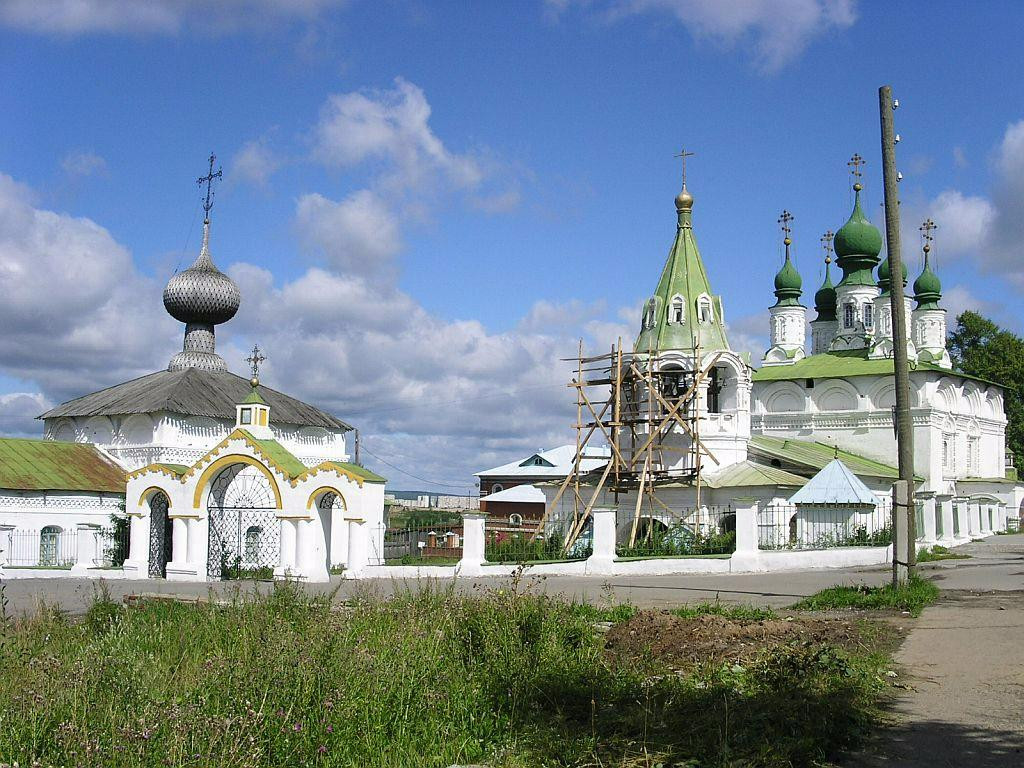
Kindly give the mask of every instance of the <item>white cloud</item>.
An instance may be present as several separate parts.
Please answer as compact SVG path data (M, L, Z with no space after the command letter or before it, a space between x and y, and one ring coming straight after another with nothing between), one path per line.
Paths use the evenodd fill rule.
M64 156L61 162L61 167L68 176L75 177L85 177L93 175L106 173L107 164L104 158L91 151L73 151Z
M265 188L271 177L282 165L282 160L271 148L265 136L245 142L232 159L230 178L248 182L260 188Z
M1001 307L996 303L978 298L967 286L958 284L943 290L942 305L947 311L948 324L950 331L954 327L957 317L963 312L968 310L989 316L998 311Z
M749 353L751 363L756 367L768 347L769 316L767 311L761 311L753 314L742 316L733 321L726 323L727 338L733 351L740 354Z
M151 371L166 363L173 348L174 322L162 310L159 285L137 273L128 251L115 241L107 230L92 221L34 207L32 191L0 173L0 328L0 371L21 380L37 382L48 397L58 400Z
M323 255L332 267L362 275L372 274L391 267L393 259L402 247L402 239L397 216L379 196L370 190L362 189L337 202L330 200L317 193L304 194L297 202L296 225L304 245Z
M57 36L72 36L88 34L176 34L186 28L201 32L228 32L239 28L276 24L289 19L312 21L328 9L346 4L347 0L219 0L215 3L198 0L5 0L0 6L0 24L17 29Z
M30 393L16 392L14 393L0 394L0 434L12 436L40 437L42 429L42 423L35 418L54 404L38 393Z
M429 127L431 108L422 89L401 78L396 78L394 89L347 93L330 96L322 109L319 122L314 131L314 155L325 164L341 168L351 167L369 161L384 161L388 167L379 182L397 190L422 187L444 181L459 189L472 189L482 182L484 174L478 161L470 155L451 152Z
M929 203L928 214L940 227L935 233L942 252L953 255L976 253L980 245L985 242L996 215L996 211L990 201L980 196L967 196L956 190L945 190Z
M798 57L811 40L833 29L843 29L852 25L857 19L855 0L576 0L547 0L548 14L563 18L572 5L595 10L606 19L612 21L627 16L642 14L666 14L671 16L697 38L708 39L727 48L738 48L751 42L757 63L765 71L776 71Z

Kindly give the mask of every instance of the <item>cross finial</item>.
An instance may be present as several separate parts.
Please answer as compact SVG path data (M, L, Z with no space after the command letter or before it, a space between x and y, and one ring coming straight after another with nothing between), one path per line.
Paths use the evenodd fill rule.
M931 242L934 238L931 232L939 227L928 217L918 229L922 232L922 236L924 241L923 250L926 255L931 249Z
M245 358L247 362L250 363L252 375L250 382L255 389L259 384L259 368L262 362L266 362L266 358L262 353L258 345L254 345L253 349L249 357Z
M784 244L788 247L792 242L790 238L791 228L789 225L794 218L792 214L788 210L784 210L780 216L778 221L784 234Z
M859 181L863 174L860 169L866 162L859 153L855 153L847 164L851 169L850 174L854 180L854 190L859 191L863 188Z
M825 261L826 265L830 264L832 260L833 247L832 243L834 238L834 234L831 230L827 230L825 234L820 239L823 249L825 252Z
M207 220L209 217L209 213L212 208L213 204L214 195L212 191L212 183L214 179L218 179L222 177L222 168L218 168L216 172L213 171L213 167L216 160L215 154L211 152L209 159L209 166L208 175L197 178L197 184L201 187L205 182L206 186L205 200L203 205Z
M686 185L686 158L696 154L693 152L688 152L682 147L680 153L675 154L674 157L682 159L682 185L684 189Z

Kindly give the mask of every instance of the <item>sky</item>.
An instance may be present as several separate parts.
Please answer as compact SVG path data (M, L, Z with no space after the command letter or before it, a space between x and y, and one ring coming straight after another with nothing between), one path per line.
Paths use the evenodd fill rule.
M1024 219L1024 57L1019 41L1024 5L1014 2L858 2L851 0L532 0L469 3L375 0L165 0L0 0L0 434L39 435L42 424L33 418L53 404L165 367L184 331L161 307L162 286L197 256L202 218L197 185L212 150L224 172L212 214L213 258L242 288L240 313L217 331L218 349L235 372L245 375L247 350L256 342L265 352L263 383L323 407L360 428L364 463L388 477L391 487L467 494L475 487L471 473L574 440L575 401L565 384L580 338L588 351L606 351L620 338L631 343L674 236L681 147L696 153L687 163L696 234L714 291L722 296L731 345L758 360L766 347L772 279L782 260L779 213L793 212L793 252L809 305L822 278L821 234L844 223L853 202L846 162L855 151L864 157L865 210L882 224L878 86L890 83L901 104L896 116L904 254L913 278L921 267L918 225L929 215L938 224L933 252L950 316L971 308L1020 333Z

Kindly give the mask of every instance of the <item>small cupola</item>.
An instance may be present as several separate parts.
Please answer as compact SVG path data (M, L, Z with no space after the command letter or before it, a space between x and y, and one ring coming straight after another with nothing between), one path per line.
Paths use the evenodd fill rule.
M246 360L252 364L252 376L250 380L251 391L241 402L236 405L236 428L244 429L254 437L261 439L273 439L273 434L270 428L270 407L261 396L259 392L260 383L258 375L259 364L265 360L258 346L255 346L251 356Z

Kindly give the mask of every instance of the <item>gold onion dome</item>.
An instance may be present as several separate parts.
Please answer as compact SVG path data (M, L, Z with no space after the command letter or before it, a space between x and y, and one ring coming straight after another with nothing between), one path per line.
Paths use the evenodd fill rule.
M677 211L682 212L682 211L692 209L694 199L687 189L684 182L681 192L675 197L675 204Z

